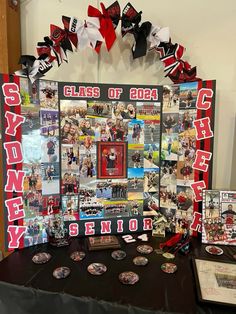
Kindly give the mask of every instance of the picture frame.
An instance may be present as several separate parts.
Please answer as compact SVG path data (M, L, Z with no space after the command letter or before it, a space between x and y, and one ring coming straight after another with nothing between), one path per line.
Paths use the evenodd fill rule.
M198 258L192 258L194 274L195 278L198 298L200 302L206 302L213 303L221 305L232 306L236 307L236 263L226 261L214 260L210 260Z
M202 225L202 243L207 244L225 245L229 245L236 246L236 191L214 190L204 190L203 193Z
M98 160L97 165L97 179L123 179L127 178L127 142L98 142L97 151L97 156Z

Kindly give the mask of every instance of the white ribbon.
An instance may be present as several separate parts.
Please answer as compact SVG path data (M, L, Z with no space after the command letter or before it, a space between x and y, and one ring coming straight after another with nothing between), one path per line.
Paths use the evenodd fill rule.
M78 41L78 49L81 50L85 49L86 47L90 47L95 48L97 41L105 42L104 41L104 39L101 34L99 30L100 26L99 18L95 17L88 17L87 21L81 21L76 18L71 18L70 27L69 25L69 30L74 33L77 33Z
M151 31L147 39L150 43L150 50L159 46L161 42L169 42L170 34L169 27L164 27L162 28L158 26L154 26L152 25Z

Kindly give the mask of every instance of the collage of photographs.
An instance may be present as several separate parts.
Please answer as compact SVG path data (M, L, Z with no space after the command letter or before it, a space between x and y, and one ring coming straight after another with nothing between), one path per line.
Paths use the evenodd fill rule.
M203 209L202 216L203 214L202 235L202 242L210 244L231 245L236 245L236 193L232 191L204 190L203 195Z
M57 82L47 81L40 80L32 84L27 78L20 78L21 110L21 114L25 117L25 121L22 126L23 171L25 172L23 197L25 214L24 223L27 229L24 239L24 247L46 242L48 238L47 231L60 217L60 182L59 133L59 116L58 93Z
M197 116L196 102L198 91L198 82L191 82L177 85L163 86L162 131L161 165L160 174L160 212L158 218L155 220L157 232L160 236L165 236L165 231L170 232L183 233L185 229L189 227L193 214L193 193L190 186L194 181L194 171L192 167L195 158L196 148L196 135L193 123Z
M61 181L62 209L65 221L85 219L108 218L141 215L145 212L149 212L159 205L158 199L159 187L159 165L160 123L161 103L99 101L71 100L60 100L60 129Z

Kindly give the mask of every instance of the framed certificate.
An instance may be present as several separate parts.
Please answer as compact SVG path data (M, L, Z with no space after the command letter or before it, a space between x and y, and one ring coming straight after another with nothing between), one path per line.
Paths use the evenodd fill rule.
M197 289L198 297L201 302L208 302L227 305L236 307L236 263L234 263L223 261L218 261L201 259L195 258L197 259L193 259L193 263Z

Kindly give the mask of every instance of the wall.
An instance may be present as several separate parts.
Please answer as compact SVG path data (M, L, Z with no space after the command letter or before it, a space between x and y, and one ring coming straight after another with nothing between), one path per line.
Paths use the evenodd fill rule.
M217 79L217 91L214 156L213 188L230 188L232 163L234 136L234 128L236 108L235 104L236 92L236 60L235 56L236 42L236 4L235 0L222 1L208 0L181 0L177 1L173 0L160 1L152 0L147 1L135 0L131 1L137 10L143 10L143 21L149 20L154 24L170 27L172 42L177 42L187 47L186 58L192 65L198 65L198 76L204 79ZM69 55L69 64L63 64L59 69L55 66L45 78L66 81L102 82L149 84L158 84L169 83L168 79L164 78L162 64L153 53L149 53L147 57L133 61L131 55L132 37L123 40L119 33L119 26L117 30L118 39L109 54L103 46L100 57L90 49ZM38 41L42 40L44 36L48 35L50 23L61 26L61 15L76 16L81 19L86 18L87 6L90 4L96 6L97 0L21 0L22 27L22 53L36 54L35 48ZM128 1L120 0L122 9ZM104 1L106 7L114 0ZM235 183L232 187L236 188Z

